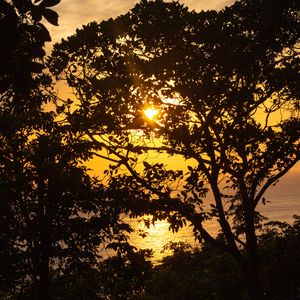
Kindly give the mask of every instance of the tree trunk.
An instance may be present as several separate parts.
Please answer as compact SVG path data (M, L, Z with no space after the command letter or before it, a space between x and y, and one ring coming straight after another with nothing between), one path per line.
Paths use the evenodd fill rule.
M247 211L245 211L246 229L245 231L246 235L246 259L244 269L245 286L247 291L248 297L247 299L252 300L258 300L263 299L263 296L260 279L260 267L258 259L257 238L255 230L255 224L254 209L249 206Z
M243 180L239 181L242 198L243 208L244 212L245 224L246 246L246 259L243 268L244 278L245 282L245 286L247 293L246 299L253 300L259 300L264 298L263 295L260 279L260 267L258 259L257 239L255 227L255 207L253 199L249 198L246 185Z
M49 300L49 272L50 250L51 245L50 234L50 225L48 213L49 199L45 195L46 188L43 176L40 170L38 179L39 195L39 219L40 233L39 256L39 272L38 293L37 300ZM49 190L48 193L49 196Z
M40 271L39 292L39 300L49 300L49 249L49 244L47 236L47 232L45 235L42 240L41 243L40 267Z
M33 277L34 283L33 281L32 298L35 300L49 300L49 253L49 244L47 241L46 236L41 230L41 239L40 244L36 246L37 248L36 252L33 259Z
M246 261L242 271L243 272L244 282L245 289L246 293L245 299L250 300L259 300L264 299L264 297L261 286L260 277L259 267L257 263L258 262L251 261L250 259Z

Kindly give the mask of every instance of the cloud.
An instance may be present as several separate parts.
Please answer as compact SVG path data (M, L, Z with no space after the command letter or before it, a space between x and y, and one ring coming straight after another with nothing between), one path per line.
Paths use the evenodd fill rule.
M135 4L139 2L138 0L84 0L86 1L78 0L62 0L61 3L54 8L59 13L59 25L58 27L47 25L50 31L54 43L57 42L61 39L71 35L75 32L76 28L80 28L84 24L94 21L99 22L125 13L129 10L134 7ZM218 10L234 2L233 0L213 0L209 1L205 0L181 0L180 3L187 5L192 10L200 11L201 10L216 9Z
M216 10L220 10L224 8L226 6L228 6L234 3L236 1L232 0L209 0L211 1L203 0L181 0L180 3L184 4L190 8L192 10L200 11L203 10L212 10L212 9Z
M62 38L71 35L75 32L76 28L80 28L84 24L86 24L92 21L96 21L99 22L125 13L139 1L127 0L103 0L99 1L95 0L63 0L60 4L55 7L55 9L59 15L59 27L49 26L48 27L50 31L53 41L56 42Z

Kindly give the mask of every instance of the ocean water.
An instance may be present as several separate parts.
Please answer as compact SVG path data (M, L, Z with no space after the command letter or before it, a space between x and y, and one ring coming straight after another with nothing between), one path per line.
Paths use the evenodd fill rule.
M175 233L169 230L169 224L165 221L158 221L155 225L151 225L149 229L143 223L136 219L128 220L136 230L142 230L147 232L147 236L144 238L135 233L130 235L130 242L139 249L152 249L153 253L152 261L154 264L158 264L164 256L171 254L170 250L164 250L165 245L170 242L185 242L191 244L191 246L195 247L199 246L199 242L194 239L192 228L188 225L180 229ZM270 195L265 199L270 202L265 205L260 204L257 209L265 216L271 220L276 221L283 221L291 223L293 222L293 215L300 215L300 199L293 189L289 192L283 192L276 195ZM219 230L219 225L215 222L206 222L204 227L208 230L208 232L215 236Z
M169 230L169 225L167 221L159 221L152 225L148 229L143 223L136 219L130 220L130 222L135 230L142 230L147 233L147 237L142 237L135 233L130 235L130 243L139 249L151 249L153 252L152 263L157 264L165 256L171 254L171 250L164 250L165 245L170 242L184 242L190 244L194 247L198 246L199 244L195 239L193 235L192 228L188 225L178 230L180 231L174 233Z
M129 222L135 230L136 232L130 235L130 243L139 249L153 249L152 263L158 264L164 256L171 254L171 251L164 251L164 246L170 242L185 242L189 244L193 247L199 246L199 242L194 239L192 229L188 224L175 233L169 230L169 224L165 221L158 221L155 225L151 225L149 229L141 222L137 219L133 219L125 218L125 221ZM271 188L265 195L266 201L267 201L266 205L259 204L257 208L258 211L271 220L293 223L293 215L300 215L300 165L296 169L290 172L275 186ZM215 222L207 222L203 225L208 231L211 234L215 236L219 230L219 225ZM105 245L99 250L104 258L114 255L113 251L105 250ZM139 229L148 233L145 238L141 237L138 233ZM212 200L207 199L209 203Z

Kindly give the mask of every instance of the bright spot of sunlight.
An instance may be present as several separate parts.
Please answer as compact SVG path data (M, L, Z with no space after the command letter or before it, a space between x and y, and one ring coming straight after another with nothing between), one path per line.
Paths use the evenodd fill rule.
M152 106L144 110L144 113L149 120L153 121L157 115L159 111Z

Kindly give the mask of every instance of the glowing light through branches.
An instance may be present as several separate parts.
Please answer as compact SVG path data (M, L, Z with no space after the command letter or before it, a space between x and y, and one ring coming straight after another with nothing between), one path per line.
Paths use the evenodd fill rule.
M154 121L159 112L159 111L152 106L153 107L150 107L144 110L144 113L147 118L152 121Z

